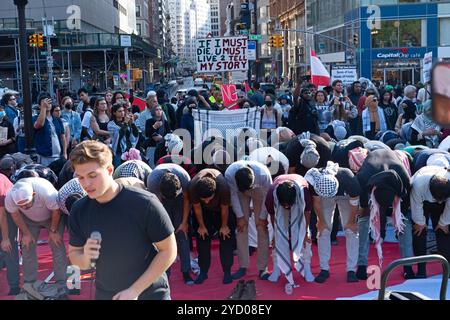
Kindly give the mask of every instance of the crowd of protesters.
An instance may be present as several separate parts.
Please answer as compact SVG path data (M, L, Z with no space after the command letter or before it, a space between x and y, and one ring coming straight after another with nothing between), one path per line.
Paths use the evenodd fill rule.
M52 253L55 283L65 288L67 264L74 264L88 270L90 259L98 259L96 293L97 299L171 299L168 285L175 249L180 257L180 267L186 286L206 282L211 264L211 240L218 239L224 285L245 277L249 267L249 257L256 249L259 280L277 281L282 274L293 285L292 266L307 280L323 284L330 276L331 246L337 244L337 231L342 230L346 238L346 281L351 282L367 279L368 255L371 241L375 244L380 264L383 258L382 247L388 224L393 226L399 243L400 258L427 254L428 223L436 234L437 252L450 260L450 163L450 131L435 123L431 115L431 93L428 88L376 86L365 78L346 87L340 79L320 90L310 83L297 84L292 92L289 86L282 92L270 89L262 91L258 82L239 93L238 108L257 108L261 112L260 129L268 131L272 141L261 140L254 128L241 128L232 142L213 136L194 147L194 109L225 110L220 87L214 86L209 90L189 90L186 95L169 96L163 90L147 92L145 110L139 110L125 93L108 90L104 97L90 97L86 89L78 90L79 102L76 106L71 97L63 97L58 105L47 93L39 96L33 120L33 139L38 159L34 161L24 154L24 128L23 113L15 95L4 94L0 111L0 128L4 129L0 143L0 223L2 235L0 262L6 266L10 295L20 294L19 255L22 259L23 285L37 282L38 266L37 244L41 229L46 229ZM239 282L229 299L254 298L254 282ZM412 266L404 266L404 278L427 278L426 264L420 264L415 271ZM310 264L312 254L318 254L321 272L313 276ZM90 238L90 233L101 228L103 238L100 245ZM190 133L191 141L185 141L175 133L178 128ZM69 230L69 252L65 252L64 231ZM273 261L272 273L267 267L270 256ZM155 244L149 253L145 241ZM192 269L198 260L195 280Z

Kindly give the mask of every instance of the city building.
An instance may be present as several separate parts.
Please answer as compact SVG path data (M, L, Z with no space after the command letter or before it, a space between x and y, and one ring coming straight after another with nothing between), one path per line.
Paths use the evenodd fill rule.
M271 15L274 19L274 24L277 28L284 30L299 30L297 31L289 31L275 32L273 33L280 34L284 37L284 44L283 48L277 50L277 56L276 73L277 77L287 77L298 80L302 76L306 74L308 67L306 57L306 34L300 31L306 30L305 0L273 0L269 2Z
M450 26L450 1L417 1L395 0L365 0L361 1L351 0L306 0L308 30L315 33L312 42L306 42L314 47L322 61L327 64L347 64L356 66L359 75L374 80L395 85L400 84L416 83L422 80L422 71L424 53L433 52L434 59L450 59L450 35L448 31Z
M214 37L218 37L222 35L221 13L220 2L219 0L218 0L208 0L209 6L210 4L211 30L211 36Z
M101 91L108 87L119 89L127 89L129 84L136 90L143 90L150 74L149 65L157 56L156 48L138 36L138 26L136 1L124 0L87 1L75 0L29 0L25 11L27 23L27 37L32 34L44 32L43 17L47 17L47 24L51 26L50 34L51 56L48 55L47 38L42 48L28 47L29 69L33 99L39 91L49 91L48 66L52 66L54 89L74 92L82 86L94 91ZM20 75L21 71L18 56L18 33L17 8L12 1L5 1L0 12L0 45L4 48L0 53L0 76L3 85L21 91ZM130 74L134 75L132 79L128 79L125 52L127 46L129 50Z
M173 43L173 48L177 58L177 67L178 71L187 70L194 70L196 52L195 51L195 38L206 38L211 32L211 15L210 4L205 0L199 0L195 1L189 0L169 0L170 32Z

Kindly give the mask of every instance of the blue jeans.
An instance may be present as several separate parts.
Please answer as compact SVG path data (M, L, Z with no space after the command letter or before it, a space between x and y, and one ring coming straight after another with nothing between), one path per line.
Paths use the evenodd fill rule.
M7 279L10 289L16 288L20 288L19 264L19 260L18 245L16 238L17 238L17 233L18 229L9 213L6 213L8 226L8 230L9 234L8 235L12 248L11 253L4 252L0 248L0 260L3 260L5 262L7 270Z
M367 266L368 262L369 244L370 244L369 237L369 215L358 218L359 240L359 247L358 266ZM400 251L401 258L411 257L415 255L413 254L412 237L412 228L411 215L409 211L405 214L406 220L404 220L405 225L405 229L403 233L398 236L399 241ZM382 225L381 228L385 228Z

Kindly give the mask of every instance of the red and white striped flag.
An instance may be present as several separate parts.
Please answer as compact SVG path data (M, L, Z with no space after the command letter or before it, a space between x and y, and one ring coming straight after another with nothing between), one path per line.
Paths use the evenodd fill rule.
M329 73L321 61L317 56L315 52L315 51L310 48L311 74L311 81L316 87L320 89L322 87L329 86L330 84L330 78L331 78Z

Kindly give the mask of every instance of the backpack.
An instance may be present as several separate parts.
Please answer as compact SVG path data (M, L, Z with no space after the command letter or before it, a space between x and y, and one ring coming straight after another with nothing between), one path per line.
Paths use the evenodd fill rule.
M25 283L20 294L15 297L15 300L67 300L67 293L65 288L54 284L49 284L43 281L37 281L33 283Z

